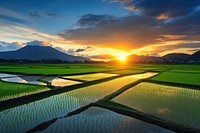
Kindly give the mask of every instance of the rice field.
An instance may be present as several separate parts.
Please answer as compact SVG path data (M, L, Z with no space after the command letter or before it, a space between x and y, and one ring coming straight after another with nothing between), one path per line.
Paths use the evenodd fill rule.
M90 81L97 80L110 77L116 76L119 74L115 74L103 73L96 73L92 74L86 74L82 75L70 76L63 76L63 78L68 78L82 80L86 81Z
M170 71L168 72L169 71L165 72L157 76L152 78L151 80L163 81L177 83L181 83L195 85L200 85L200 73L196 72L195 73L187 72L188 73L184 72Z
M126 91L120 95L111 100L113 101L122 104L140 111L149 114L180 124L184 125L188 126L187 125L198 128L200 127L200 91L198 90L194 90L189 88L185 88L161 85L149 83L142 83Z
M115 92L126 85L145 78L151 78L151 80L178 83L182 83L190 85L200 85L199 69L200 69L199 65L184 65L142 64L135 64L124 69L120 66L110 66L106 64L101 65L75 64L21 64L19 65L0 65L1 72L0 75L0 102L6 100L49 90L49 88L40 85L46 85L49 81L54 86L63 87L82 83L111 77L123 74L134 74L129 76L122 77L101 83L80 88L67 92L55 95L33 102L5 110L0 112L0 133L18 133L25 132L42 123L50 120L53 118L59 118L57 121L41 132L47 133L52 132L68 133L73 132L79 133L86 132L94 132L99 133L103 132L116 133L116 132L127 133L132 132L137 133L146 132L150 133L154 132L163 133L171 133L172 131L141 121L137 119L116 113L102 108L92 107L78 114L64 118L68 113L86 105L90 103L95 102ZM189 88L162 85L145 82L143 82L129 89L111 100L121 104L151 115L186 126L200 128L200 91ZM155 76L157 73L150 72L142 74L135 74L133 73L143 72L148 70L159 72L164 70L168 70L157 76ZM42 77L40 76L28 76L22 74L42 74L47 77L39 81L36 81ZM15 74L8 74L5 72L18 72L22 73L21 75ZM81 75L67 76L61 76L69 74L79 74ZM99 72L94 74L82 74L88 72ZM62 77L52 76L48 76L50 74L59 75Z
M0 81L0 101L2 101L10 99L19 97L28 95L41 92L49 90L49 88L43 86L33 85L24 84L12 83Z
M82 88L72 91L53 96L40 100L31 103L16 107L0 112L0 118L2 122L0 124L0 132L7 133L15 132L16 133L20 132L24 132L31 128L32 128L41 123L45 121L47 121L53 118L65 115L69 112L88 104L96 101L116 91L122 87L139 79L139 77L144 78L150 77L156 74L157 73L147 73L143 74L140 74L122 77L106 82ZM133 77L136 76L136 78Z
M172 131L150 124L144 122L127 116L121 115L111 111L105 109L94 107L92 107L77 115L65 118L59 119L53 124L46 129L40 132L45 133L57 132L62 133L112 133L142 133L146 132L151 133L149 132L164 133L173 133Z

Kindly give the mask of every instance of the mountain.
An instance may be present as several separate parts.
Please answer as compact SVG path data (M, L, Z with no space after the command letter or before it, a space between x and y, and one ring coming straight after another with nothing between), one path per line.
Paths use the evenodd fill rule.
M5 59L12 59L21 60L25 59L30 60L52 60L56 59L60 60L73 62L75 61L79 61L83 62L86 61L90 61L90 59L89 58L85 58L80 56L75 56L66 54L55 49L49 46L36 46L28 45L24 47L15 51L12 51L0 52L0 58Z
M191 55L192 60L196 60L194 61L200 60L200 51L199 51L195 52L195 53Z
M169 60L170 61L171 60L184 61L190 60L191 56L189 54L179 53L170 53L172 54L168 54L162 57L164 60Z
M162 63L167 62L200 62L200 51L199 51L195 52L195 53L191 55L182 53L173 53L165 55L161 57L149 56L145 56L131 55L128 57L128 61L129 60L133 62L164 62Z
M135 55L131 55L127 58L130 60L134 62L158 62L162 60L160 57L150 56L146 56L142 55L142 56Z

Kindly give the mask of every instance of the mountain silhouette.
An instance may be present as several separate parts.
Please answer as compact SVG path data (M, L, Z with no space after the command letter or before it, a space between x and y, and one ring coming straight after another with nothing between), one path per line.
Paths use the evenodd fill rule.
M199 51L195 52L195 53L191 55L183 53L172 53L165 55L161 57L150 56L146 56L130 55L128 58L129 61L138 62L182 62L180 61L189 62L200 62L200 51Z
M36 46L28 45L15 51L12 51L0 52L0 58L4 59L8 59L25 60L23 59L30 60L52 60L56 59L60 60L73 62L75 61L79 61L83 62L86 61L90 61L90 59L85 57L69 55L65 53L59 51L49 46Z

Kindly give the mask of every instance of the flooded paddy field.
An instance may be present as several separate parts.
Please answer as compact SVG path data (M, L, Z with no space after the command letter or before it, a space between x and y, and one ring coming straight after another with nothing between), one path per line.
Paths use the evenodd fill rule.
M39 132L43 133L56 132L63 133L67 132L72 133L94 133L92 132L101 133L105 132L112 133L142 133L148 132L165 133L173 133L173 131L168 130L139 120L126 116L118 114L114 112L104 109L96 107L92 107L77 115L59 119L54 123L44 130Z
M83 106L96 101L120 89L120 88L141 78L147 78L152 76L156 74L157 73L143 73L145 74L140 74L128 76L123 77L115 79L95 85L93 85L68 92L53 96L27 104L6 110L0 112L0 114L2 122L0 126L1 132L12 132L14 131L19 132L23 132L45 121L47 121L55 117L57 117L65 115L71 111L72 111ZM22 125L20 129L19 129L18 125Z
M163 119L166 119L173 122L198 128L199 126L200 128L200 112L199 114L200 106L200 91L192 89L186 88L169 86L161 85L150 83L141 83L141 84L134 86L136 87L131 88L120 95L114 98L112 101L119 103L140 111L148 114L156 116Z

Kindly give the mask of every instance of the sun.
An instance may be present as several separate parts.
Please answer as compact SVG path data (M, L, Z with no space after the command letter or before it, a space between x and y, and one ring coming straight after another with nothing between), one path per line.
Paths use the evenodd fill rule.
M125 53L120 53L122 54L118 54L114 55L118 58L116 59L122 62L125 62L127 58L128 55Z
M125 61L126 60L126 56L120 56L117 58L121 61Z

